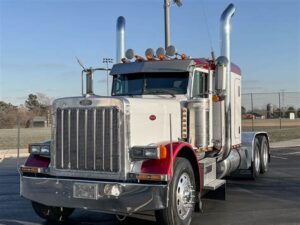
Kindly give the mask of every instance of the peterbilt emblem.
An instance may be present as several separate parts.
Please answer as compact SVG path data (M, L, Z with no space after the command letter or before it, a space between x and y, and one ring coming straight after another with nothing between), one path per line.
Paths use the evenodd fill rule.
M149 119L153 121L156 120L156 116L155 115L151 115L150 114Z
M84 99L80 101L80 105L85 105L83 106L92 105L92 101L87 99Z

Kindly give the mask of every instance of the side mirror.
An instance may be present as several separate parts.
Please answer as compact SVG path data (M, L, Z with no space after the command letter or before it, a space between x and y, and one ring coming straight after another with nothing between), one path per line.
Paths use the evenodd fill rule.
M217 61L216 65L215 74L215 90L220 91L225 90L226 88L226 80L227 72L226 74L228 67L228 60L225 56L222 56L218 57L216 61Z

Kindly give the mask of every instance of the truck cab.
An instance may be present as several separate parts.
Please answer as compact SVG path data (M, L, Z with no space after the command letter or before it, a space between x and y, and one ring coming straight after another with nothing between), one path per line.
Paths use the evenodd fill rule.
M229 61L230 57L221 56L217 59L190 58L183 54L169 54L161 51L155 56L146 51L146 58L136 55L128 54L118 63L113 66L110 73L113 78L111 96L100 96L93 93L93 69L83 69L86 76L86 92L81 96L57 99L53 102L52 111L53 120L52 129L52 137L50 141L30 145L30 156L20 170L21 195L32 201L33 208L38 215L47 220L56 221L65 220L72 212L74 208L80 208L125 216L142 211L154 211L159 224L173 224L177 225L190 224L193 212L201 207L201 200L204 195L219 192L225 197L226 176L247 176L253 178L267 171L269 159L269 148L268 137L265 132L241 133L241 69ZM225 11L228 18L233 9L231 4Z

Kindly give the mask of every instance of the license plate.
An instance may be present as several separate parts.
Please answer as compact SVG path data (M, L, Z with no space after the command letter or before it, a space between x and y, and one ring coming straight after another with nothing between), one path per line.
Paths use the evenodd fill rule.
M98 191L98 186L97 184L81 183L74 183L73 188L73 194L74 198L87 199L92 199L96 200L97 199Z

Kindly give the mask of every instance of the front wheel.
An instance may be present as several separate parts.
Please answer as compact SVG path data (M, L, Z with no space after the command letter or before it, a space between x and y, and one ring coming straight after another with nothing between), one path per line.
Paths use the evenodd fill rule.
M169 193L169 203L167 208L162 210L156 210L155 214L157 222L161 225L189 225L191 222L194 209L195 205L195 182L194 173L192 167L190 163L187 159L178 157L180 158L176 158L174 169L173 178L170 184Z
M64 221L73 213L74 209L72 208L57 207L47 206L36 202L32 202L32 206L37 215L44 219L48 220L46 221L56 222L60 222Z

